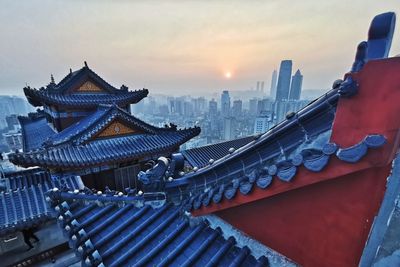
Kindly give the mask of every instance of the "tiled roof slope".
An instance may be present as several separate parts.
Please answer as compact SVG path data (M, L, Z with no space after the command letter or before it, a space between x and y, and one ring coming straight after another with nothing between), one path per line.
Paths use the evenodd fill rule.
M18 117L21 126L23 141L23 151L28 151L37 149L41 147L42 145L48 138L56 133L49 125L45 117L41 116L34 118L27 117L23 116Z
M209 164L210 159L214 160L214 161L219 159L225 156L229 153L229 149L234 148L232 149L237 149L245 145L255 139L255 136L250 136L227 141L209 145L203 146L181 151L181 152L185 159L189 162L191 166L200 168L204 167Z
M192 128L171 132L166 132L155 135L142 135L140 134L110 139L99 139L83 145L73 145L59 146L44 148L35 151L24 153L14 153L9 155L9 159L15 164L27 167L28 166L55 167L60 166L76 168L82 167L99 166L103 164L110 164L122 161L128 161L140 157L149 157L154 154L162 153L176 148L180 145L199 133L199 128Z
M42 223L54 217L54 213L51 209L47 207L45 199L45 192L54 187L62 188L77 189L82 188L82 183L79 177L73 176L55 179L51 179L49 174L39 169L35 169L27 171L18 172L6 177L7 190L0 192L0 235L4 235Z
M146 89L131 91L124 91L118 94L113 95L107 94L75 94L61 95L49 92L46 90L35 89L28 87L24 88L24 92L29 102L34 106L42 106L44 102L48 105L60 105L70 107L79 107L92 108L98 105L103 104L116 104L120 106L124 106L128 104L135 104L148 95L148 90Z
M14 172L6 174L4 178L6 186L6 190L15 190L38 185L39 184L52 184L51 176L49 172L39 168L33 168L25 170Z
M225 240L222 236L221 229L211 229L206 221L200 221L195 224L177 206L167 205L155 208L147 204L140 207L132 203L128 204L124 202L98 205L99 201L85 204L76 200L64 201L57 192L52 191L48 193L58 214L58 222L70 239L70 245L75 249L77 254L82 260L82 266L268 266L268 258L262 257L257 260L251 255L251 251L246 247L240 248L234 245L236 240L232 237Z
M95 107L100 104L116 104L120 106L124 106L131 103L136 103L148 95L148 90L146 89L133 91L128 91L128 87L122 86L120 90L112 86L99 76L86 65L78 71L71 72L57 84L51 82L46 88L42 88L38 90L28 87L24 87L24 92L29 102L34 106L42 106L43 104L52 105L59 105L73 107ZM71 93L70 90L88 80L93 82L100 87L105 90L103 93L94 92L96 93Z
M118 119L139 132L143 133L154 134L165 132L170 132L174 130L173 128L159 128L144 122L124 110L123 110L116 105L100 105L93 113L88 116L83 118L77 122L66 128L62 131L49 137L49 145L56 145L73 142L75 144L81 144L87 141L98 133L113 120Z
M104 164L111 164L122 160L127 161L140 157L149 157L150 155L166 153L176 149L182 144L200 133L200 128L197 127L185 129L178 129L174 127L159 128L148 124L138 119L115 105L109 106L99 106L97 110L90 115L86 117L60 132L51 134L51 131L44 118L31 120L27 118L23 119L22 127L24 135L25 148L34 147L32 151L26 150L22 153L14 153L9 155L9 159L15 164L27 167L31 166L52 167L62 166L76 168L80 167L97 166ZM91 140L91 138L101 131L115 120L121 121L136 131L132 134L129 134Z

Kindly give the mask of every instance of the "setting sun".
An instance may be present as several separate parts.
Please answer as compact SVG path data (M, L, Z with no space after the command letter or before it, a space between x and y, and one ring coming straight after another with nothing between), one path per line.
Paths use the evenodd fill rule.
M232 77L232 73L229 71L227 72L225 72L225 77L226 79L230 79Z

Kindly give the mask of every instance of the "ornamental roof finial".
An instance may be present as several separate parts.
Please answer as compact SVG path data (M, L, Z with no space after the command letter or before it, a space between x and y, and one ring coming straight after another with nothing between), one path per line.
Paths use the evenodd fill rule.
M55 84L55 82L53 74L51 74L51 79L50 84Z
M86 61L84 61L85 68L86 67L88 67L88 65Z

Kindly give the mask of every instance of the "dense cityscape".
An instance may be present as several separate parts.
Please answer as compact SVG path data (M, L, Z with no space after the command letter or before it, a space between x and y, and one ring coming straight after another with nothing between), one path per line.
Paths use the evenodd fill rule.
M292 60L283 60L278 74L274 69L271 79L271 86L267 89L264 81L257 81L256 86L246 91L234 91L224 90L219 94L215 94L210 97L194 97L188 96L174 97L161 95L151 96L133 107L133 114L156 125L161 125L172 122L187 127L194 125L201 126L202 134L183 145L187 149L203 145L264 133L291 112L295 112L306 105L310 100L301 98L303 76L298 69L292 77Z
M292 76L292 60L283 60L280 65L279 74L275 69L272 74L270 88L265 87L265 81L256 81L255 86L245 91L232 91L228 89L210 96L193 97L188 95L175 97L158 94L153 94L139 103L131 106L131 113L136 116L156 126L162 126L166 124L175 123L182 127L188 127L196 125L201 127L201 134L197 137L184 144L181 148L185 149L253 135L263 133L280 121L291 112L296 112L312 100L308 95L302 96L302 86L303 76L298 69ZM35 110L23 98L6 96L0 98L1 103L0 118L0 128L2 132L2 140L0 144L0 151L7 152L22 148L22 139L17 115L23 115Z

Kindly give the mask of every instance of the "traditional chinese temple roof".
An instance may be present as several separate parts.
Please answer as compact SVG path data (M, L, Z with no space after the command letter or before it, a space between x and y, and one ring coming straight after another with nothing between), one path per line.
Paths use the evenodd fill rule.
M95 112L70 126L59 133L55 133L46 123L44 118L31 119L27 118L20 119L25 142L24 143L24 153L14 153L9 155L10 161L18 165L25 166L57 167L58 166L72 168L86 167L131 160L140 157L148 157L155 154L159 154L176 149L184 142L199 134L201 128L197 127L179 130L174 126L162 128L155 127L140 120L115 105L110 106L99 106Z
M119 106L125 106L132 103L133 104L138 102L142 99L147 96L149 90L145 89L133 91L128 91L128 87L122 86L120 90L112 86L104 80L88 67L85 62L85 66L79 70L70 73L57 84L53 81L45 88L36 89L28 87L24 87L24 92L29 102L34 106L52 105L56 106L92 108L102 104L116 104Z
M70 245L75 249L76 253L82 260L83 266L121 266L125 265L134 266L154 265L163 266L269 266L268 258L263 256L257 260L248 247L237 247L235 237L224 238L221 228L212 229L206 220L193 220L182 211L179 206L174 206L170 204L166 204L159 207L153 207L149 204L138 205L134 202L124 203L123 196L114 196L119 199L119 204L114 202L98 205L100 200L93 200L83 205L82 200L88 197L83 193L61 193L52 190L49 194L51 201L57 212L60 225L70 239ZM98 199L102 196L95 195Z
M54 187L63 188L68 188L71 190L83 188L82 182L80 178L75 176L71 176L59 178L52 178L48 172L38 168L16 172L7 175L5 178L6 189L0 193L0 236L4 235L40 224L53 218L55 213L47 204L45 200L45 192Z

